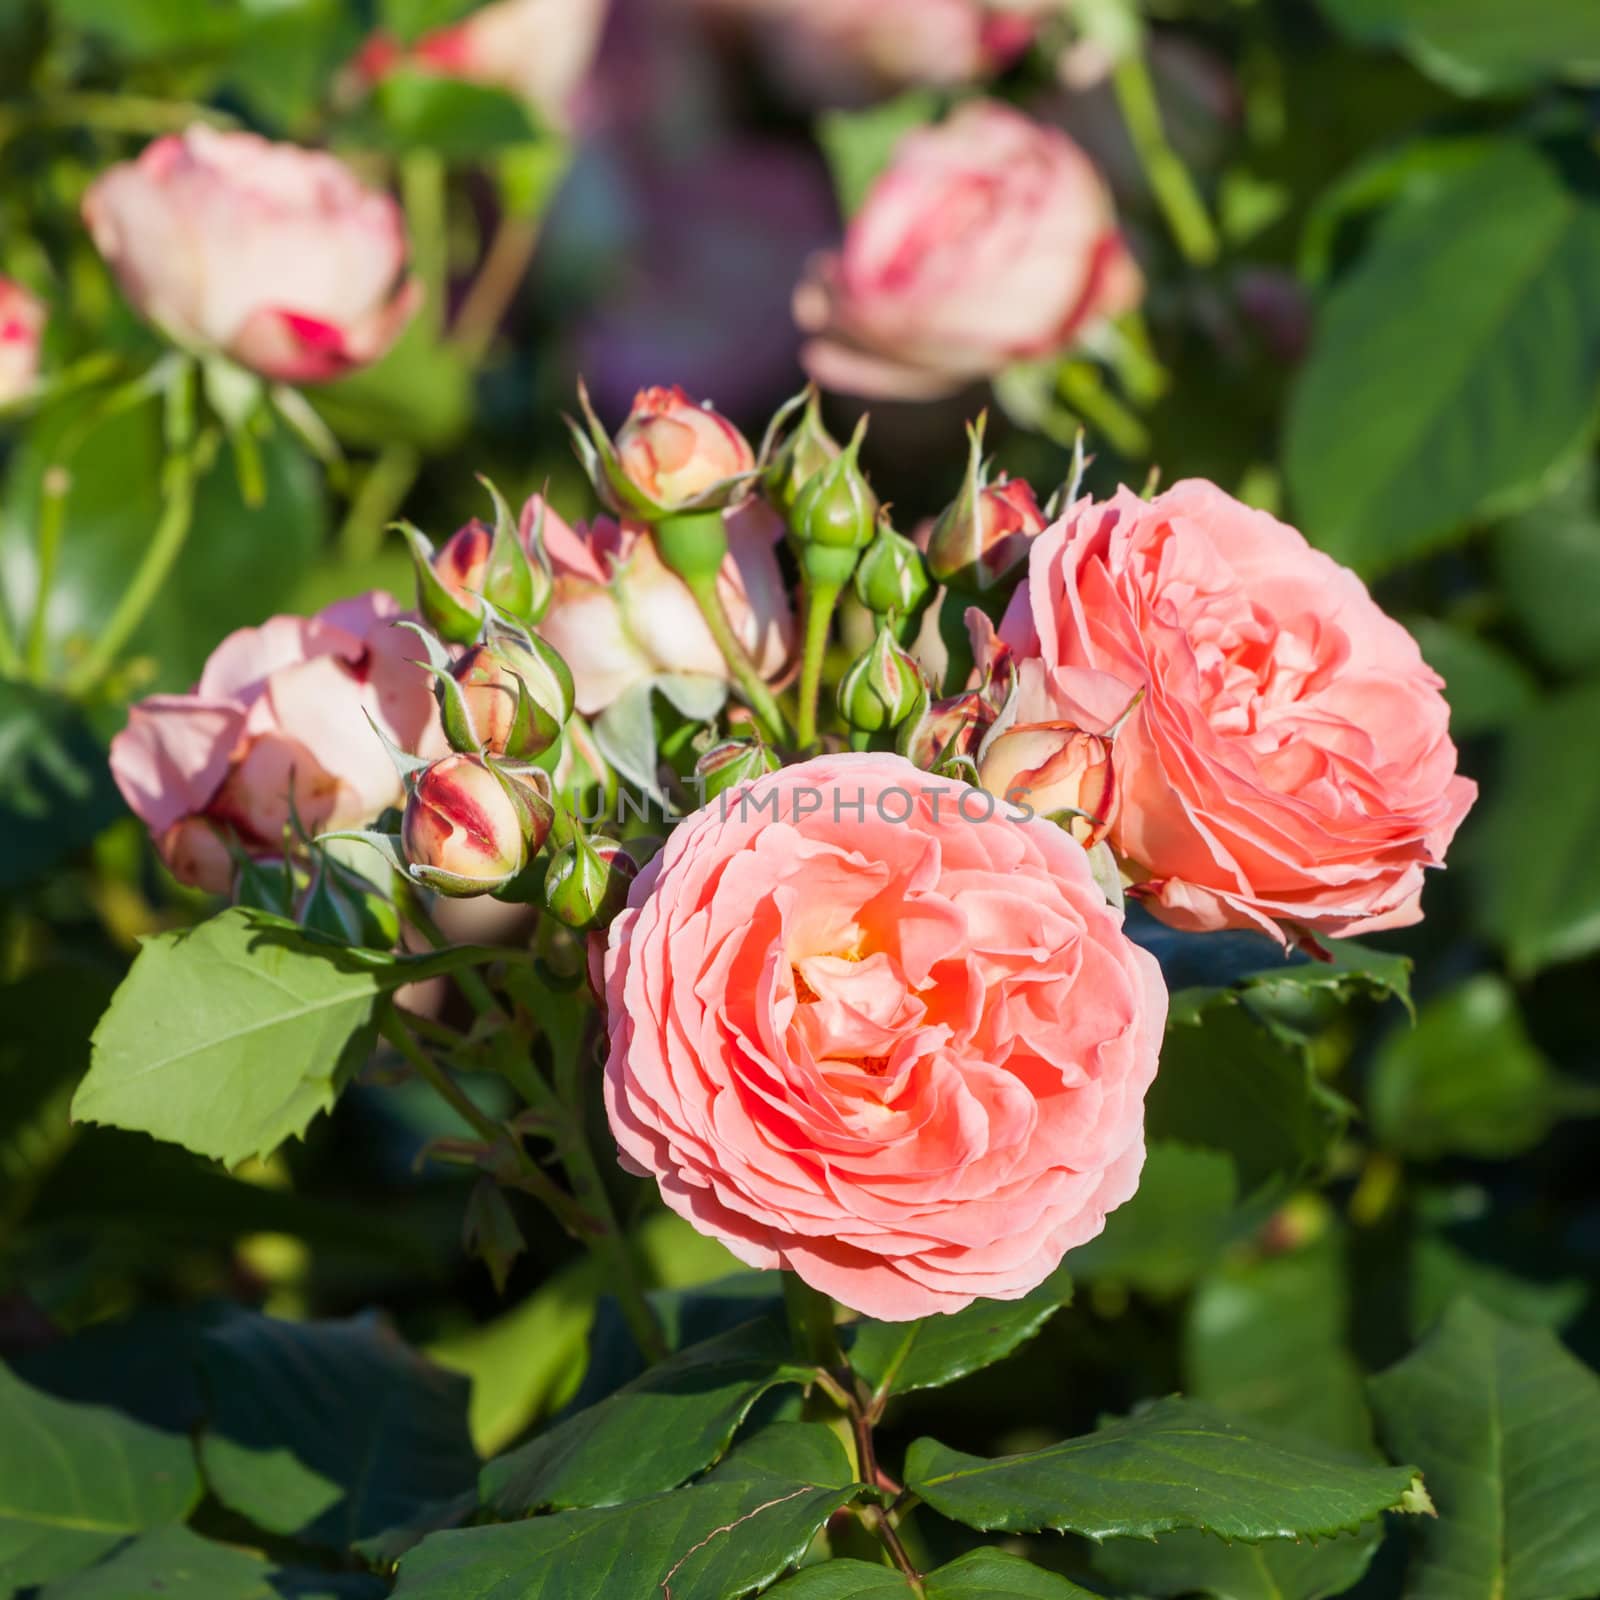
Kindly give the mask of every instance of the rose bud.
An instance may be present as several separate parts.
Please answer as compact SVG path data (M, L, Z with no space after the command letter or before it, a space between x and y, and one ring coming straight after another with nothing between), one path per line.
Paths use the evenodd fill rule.
M552 587L542 543L542 502L530 500L518 525L502 498L491 486L498 513L493 531L476 518L465 524L435 552L424 535L408 524L401 524L410 546L417 578L419 610L439 636L454 643L471 643L478 637L485 614L485 601L520 622L537 623L549 609ZM538 551L538 560L530 558L529 545Z
M515 760L532 760L550 748L573 711L573 679L559 653L537 636L524 638L501 635L489 643L472 646L450 669L457 691L440 684L441 717L447 737L457 751L505 755Z
M155 141L134 161L115 165L92 185L83 202L83 216L97 248L134 306L176 343L202 354L220 353L267 378L290 383L325 382L375 361L388 351L421 301L421 283L406 275L407 248L402 212L388 195L366 188L342 162L324 153L199 125Z
M926 704L917 715L909 718L900 725L896 745L900 754L923 770L934 770L952 760L973 758L994 719L994 711L980 691L968 691Z
M638 873L638 865L619 842L605 837L591 839L581 834L559 851L551 861L545 880L545 903L550 912L570 928L581 929L608 924L626 905L629 887Z
M790 536L798 546L814 545L836 550L859 551L870 543L876 529L879 503L860 468L858 458L866 423L864 418L849 443L837 458L812 475L801 489L789 517Z
M236 862L221 828L201 816L191 815L181 818L155 837L156 852L178 881L207 893L223 895L231 892L235 876Z
M848 226L842 250L816 259L795 294L795 319L810 338L801 359L811 377L825 388L878 397L927 398L944 395L1024 361L1053 357L1073 345L1086 330L1135 306L1142 290L1139 272L1119 235L1108 190L1089 158L1064 134L994 101L969 101L940 124L905 135Z
M814 475L840 456L841 447L828 431L821 418L819 397L815 388L809 388L802 396L790 401L774 420L762 452L762 460L767 463L763 476L763 485L773 503L786 514L792 510L801 491ZM804 406L799 423L779 444L774 444L774 437L786 419L786 413L803 398Z
M899 533L884 519L880 518L878 533L861 558L854 577L856 597L871 611L881 617L905 618L915 615L931 593L931 585L926 562L914 543Z
M781 764L776 754L760 741L729 739L716 744L699 757L694 769L694 784L702 805L740 785L777 770Z
M753 452L741 432L706 403L696 404L679 386L642 389L635 397L633 407L616 440L617 455L629 479L660 507L679 508L754 467Z
M1013 725L988 742L978 760L979 786L1008 804L1035 814L1060 820L1087 850L1104 839L1115 818L1117 796L1112 741L1106 734L1090 733L1063 721Z
M29 395L35 384L39 366L40 345L47 317L44 305L11 279L0 276L0 408Z
M969 430L969 465L961 492L934 524L927 541L927 562L934 579L955 590L979 594L990 591L1025 561L1031 541L1047 526L1031 487L1026 482L1001 475L991 482L982 452L985 419L982 415Z
M852 728L864 733L874 733L898 726L914 713L926 693L919 669L909 654L899 645L887 625L880 626L872 647L847 670L838 687L839 711Z
M447 896L462 897L488 893L510 882L521 871L525 860L524 824L518 808L500 777L477 756L452 754L434 762L420 773L405 806L401 831L402 849L417 880Z

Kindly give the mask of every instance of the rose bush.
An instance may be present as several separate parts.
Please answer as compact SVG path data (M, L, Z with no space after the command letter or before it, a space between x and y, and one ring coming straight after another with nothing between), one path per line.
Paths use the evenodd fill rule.
M1076 844L1047 822L1018 823L991 805L962 808L976 793L888 755L818 758L729 793L684 822L636 882L611 934L605 969L608 1025L607 1108L625 1162L656 1177L666 1203L753 1266L790 1268L815 1287L875 1316L896 1320L957 1310L979 1296L1016 1299L1040 1282L1134 1190L1143 1158L1142 1099L1155 1071L1167 997L1155 961L1125 938Z
M1110 837L1154 911L1183 929L1248 927L1291 938L1298 930L1339 937L1417 922L1424 871L1438 866L1477 789L1459 775L1440 678L1424 662L1414 639L1376 606L1358 577L1309 546L1297 531L1204 482L1186 481L1147 502L1124 488L1108 503L1080 502L1035 542L1026 583L1013 598L1000 632L1017 657L1022 721L1064 719L1095 730L1112 726L1140 690L1145 696L1115 741L1120 810Z
M993 101L967 103L940 125L906 136L848 227L841 251L817 258L795 294L795 317L809 338L802 355L809 373L824 387L873 396L925 397L948 393L1016 362L1060 352L1092 325L1138 303L1141 276L1117 228L1107 188L1087 156L1063 134Z
M94 182L83 201L84 221L128 298L143 315L179 344L202 353L218 352L269 378L296 384L327 381L380 358L394 342L421 301L421 284L406 275L407 247L402 212L388 196L364 187L349 168L330 155L198 125L150 144L136 160L115 166Z

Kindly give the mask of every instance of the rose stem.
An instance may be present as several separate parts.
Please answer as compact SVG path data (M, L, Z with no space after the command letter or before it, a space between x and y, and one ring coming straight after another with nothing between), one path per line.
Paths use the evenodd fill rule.
M823 668L833 612L842 592L841 585L813 583L806 589L804 635L796 737L802 751L815 744L817 739L817 708Z
M1145 59L1138 51L1131 52L1115 67L1112 78L1114 91L1131 140L1158 203L1182 253L1193 266L1206 267L1215 262L1220 252L1220 242L1205 206L1185 166L1168 141L1162 124L1159 106Z

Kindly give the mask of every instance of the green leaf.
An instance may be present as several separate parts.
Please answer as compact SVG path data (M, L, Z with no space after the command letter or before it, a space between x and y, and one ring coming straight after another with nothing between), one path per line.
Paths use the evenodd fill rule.
M577 1413L484 1468L479 1485L483 1502L501 1517L521 1516L543 1508L607 1506L674 1488L719 1457L758 1398L776 1386L804 1382L811 1373L790 1360L787 1327L779 1317L751 1322L661 1362L599 1403Z
M1067 1254L1066 1263L1079 1278L1125 1284L1147 1294L1163 1298L1180 1292L1210 1267L1225 1244L1253 1219L1237 1209L1237 1182L1232 1159L1223 1152L1152 1141L1136 1194L1109 1215L1101 1235Z
M841 210L847 218L860 208L873 182L890 163L897 145L908 133L935 120L941 98L931 90L913 90L863 110L838 110L826 112L818 118L817 137L830 170Z
M1469 845L1477 926L1503 948L1514 975L1526 976L1547 965L1583 956L1600 947L1600 854L1593 847L1600 830L1600 758L1593 732L1600 724L1600 679L1546 701L1510 732L1499 766L1500 780L1477 819Z
M433 339L426 316L415 317L391 350L377 363L315 391L314 408L345 443L381 448L392 443L409 444L426 453L440 453L459 441L473 421L473 390L470 370L459 349Z
M1072 1301L1072 1281L1066 1270L1057 1270L1042 1284L1017 1301L980 1301L962 1311L906 1324L891 1324L862 1319L846 1331L851 1366L870 1386L877 1400L920 1389L939 1387L998 1362L1035 1336L1057 1311Z
M602 1596L649 1596L664 1600L736 1600L770 1583L800 1558L828 1516L866 1491L850 1481L850 1465L839 1439L823 1424L780 1423L762 1431L699 1483L615 1507L566 1511L501 1525L435 1534L400 1561L396 1600L597 1600Z
M1509 652L1462 627L1419 615L1408 619L1406 625L1420 646L1425 660L1445 681L1445 694L1450 706L1450 730L1453 738L1464 738L1503 727L1529 712L1540 695L1535 677Z
M137 1600L148 1595L153 1600L274 1600L284 1592L271 1582L276 1575L265 1558L252 1552L202 1538L181 1525L173 1525L132 1540L100 1564L45 1588L38 1600Z
M1247 1196L1274 1178L1308 1172L1320 1164L1347 1122L1346 1104L1315 1075L1303 1051L1286 1044L1257 1022L1233 995L1225 995L1202 1008L1181 1007L1176 1025L1169 1025L1162 1053L1162 1068L1146 1099L1146 1136L1224 1151L1233 1157L1242 1191Z
M1421 1348L1371 1381L1370 1388L1381 1431L1390 1448L1422 1461L1439 1516L1422 1530L1407 1579L1407 1600L1461 1600L1464 1594L1494 1596L1498 1600L1589 1600L1600 1588L1600 1417L1600 1379L1568 1353L1551 1333L1502 1321L1467 1300L1459 1300Z
M1499 0L1319 0L1324 11L1335 24L1360 42L1402 49L1423 71L1460 94L1511 93L1549 77L1589 83L1600 81L1600 16L1588 0L1530 0L1511 8Z
M1484 973L1426 1004L1413 1027L1396 1029L1385 1039L1373 1062L1369 1096L1373 1131L1381 1143L1406 1156L1422 1160L1456 1154L1505 1160L1535 1146L1562 1115L1600 1115L1600 1090L1558 1076L1527 1034L1513 990L1502 978Z
M479 1465L467 1430L467 1383L425 1361L373 1317L300 1325L254 1315L234 1315L202 1334L199 1351L210 1406L199 1449L207 1480L218 1499L268 1531L342 1548L407 1522L435 1503L465 1491L473 1482Z
M281 919L245 908L231 908L197 927L147 940L95 1031L91 1066L73 1101L73 1117L151 1133L231 1165L272 1151L288 1137L300 1135L318 1112L329 1108L371 1045L374 1008L379 997L409 982L481 960L485 952L465 947L422 958L399 958L315 940Z
M922 1582L926 1600L1096 1600L1090 1593L1065 1578L1034 1566L1014 1554L995 1549L978 1549L925 1575ZM895 1570L855 1560L832 1560L806 1569L765 1592L782 1600L911 1600L912 1593L904 1577Z
M184 1519L200 1497L201 1485L192 1447L186 1436L163 1433L110 1409L70 1403L33 1389L0 1364L0 1587L10 1593L66 1575L91 1563L127 1537Z
M906 1483L939 1513L977 1529L1019 1532L1053 1529L1100 1539L1115 1536L1147 1537L1174 1529L1200 1529L1250 1543L1276 1538L1323 1537L1355 1529L1387 1510L1418 1508L1424 1502L1414 1467L1367 1466L1337 1451L1269 1431L1252 1431L1199 1404L1170 1397L1087 1435L1036 1451L986 1461L923 1438L913 1443L907 1460Z
M505 90L423 70L400 68L386 75L374 92L374 103L381 119L380 138L396 150L430 149L449 159L468 160L498 150L537 142L541 133L523 100Z
M1150 1544L1132 1540L1113 1540L1094 1554L1095 1571L1112 1582L1154 1600L1170 1597L1207 1597L1211 1600L1321 1600L1347 1592L1364 1574L1380 1541L1375 1532L1365 1530L1316 1541L1268 1540L1258 1544L1228 1544L1206 1533L1181 1531L1164 1534Z
M0 890L12 889L41 877L65 857L90 842L101 829L124 812L122 801L111 781L104 750L88 729L79 710L61 696L20 683L0 680Z
M1527 502L1576 452L1590 432L1600 380L1600 304L1589 289L1600 276L1600 201L1568 184L1551 152L1509 139L1473 166L1451 174L1385 213L1362 260L1333 291L1319 315L1315 343L1291 401L1285 450L1288 479L1305 533L1336 558L1363 571L1378 571L1429 549L1485 512Z
M1496 530L1491 547L1498 589L1535 655L1559 671L1574 673L1600 666L1600 609L1592 600L1600 590L1600 506L1597 502L1597 474L1594 462L1588 460L1551 498L1507 520Z
M233 40L240 23L239 0L54 0L54 11L57 22L104 39L125 55L141 57L224 48Z
M1375 1455L1361 1374L1347 1347L1345 1282L1340 1238L1332 1231L1301 1250L1244 1261L1226 1261L1203 1280L1189 1304L1183 1341L1188 1390L1195 1398L1241 1420L1278 1428L1363 1456ZM1152 1541L1112 1540L1094 1553L1095 1570L1120 1585L1150 1596L1207 1595L1216 1600L1311 1600L1342 1593L1361 1577L1380 1541L1381 1530L1376 1523L1351 1534L1315 1542L1271 1540L1255 1545L1229 1545L1207 1533L1176 1530Z

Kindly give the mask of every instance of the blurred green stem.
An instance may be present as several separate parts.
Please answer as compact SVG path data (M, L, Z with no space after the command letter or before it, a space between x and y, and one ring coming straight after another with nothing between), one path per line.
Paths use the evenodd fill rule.
M481 266L461 304L451 332L451 340L474 366L479 365L487 354L496 333L527 273L540 235L537 221L526 217L507 215L500 220Z
M403 443L393 443L383 448L367 471L344 519L338 541L341 556L347 564L354 566L368 563L379 553L386 530L398 513L421 469L421 456L413 446Z
M822 675L833 614L842 592L842 586L814 582L807 585L805 593L805 616L801 671L798 690L797 743L803 752L817 742L817 715Z
M1090 433L1101 435L1124 459L1139 460L1148 456L1151 445L1149 433L1143 421L1112 392L1099 369L1086 362L1070 361L1062 365L1057 378L1057 393Z
M1221 251L1218 236L1202 199L1187 170L1167 139L1151 77L1144 56L1136 51L1125 56L1113 71L1113 88L1131 140L1158 204L1180 249L1190 264L1203 267L1213 264Z
M803 1362L833 1374L844 1367L844 1360L837 1333L835 1306L830 1297L813 1288L792 1271L786 1270L782 1275L786 1311L794 1353Z
M44 681L46 674L47 621L48 605L58 563L65 515L65 504L71 481L66 469L58 465L47 469L41 480L38 516L38 561L36 595L27 644L27 672L37 681Z
M165 469L165 504L159 524L130 583L88 654L66 678L67 692L83 697L98 686L145 618L182 551L191 529L199 458L213 441L205 435L168 456Z

